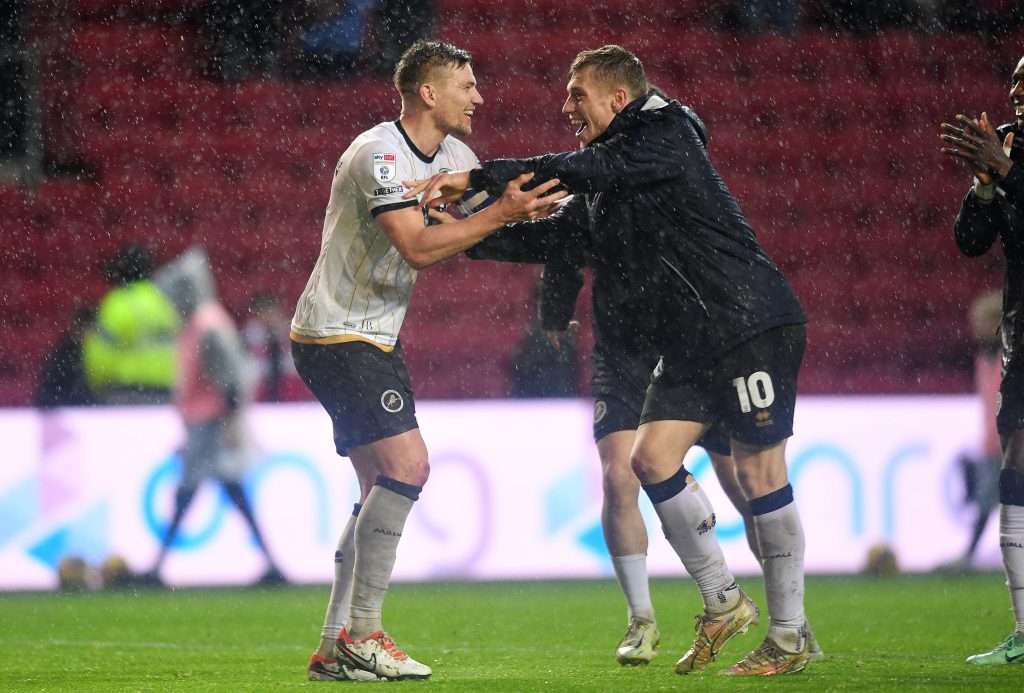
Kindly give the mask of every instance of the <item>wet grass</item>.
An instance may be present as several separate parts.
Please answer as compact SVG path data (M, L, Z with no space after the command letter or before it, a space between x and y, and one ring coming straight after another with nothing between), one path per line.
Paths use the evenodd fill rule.
M611 654L624 628L625 608L613 582L586 582L396 585L386 604L385 622L399 643L436 672L429 682L363 684L306 682L304 675L305 660L316 644L327 588L149 591L76 595L31 594L0 596L0 691L275 691L361 685L495 693L506 691L664 691L688 688L701 691L798 690L809 691L1024 690L1024 666L982 669L965 666L963 657L993 645L1012 629L1007 596L1000 575L961 577L904 577L882 581L859 578L815 578L808 581L808 609L827 658L799 675L762 680L723 679L712 675L758 644L765 625L734 641L707 675L682 678L671 672L675 660L688 645L699 600L689 580L657 580L652 587L663 637L661 654L649 667L620 669ZM760 604L764 603L760 582L749 579L741 581Z

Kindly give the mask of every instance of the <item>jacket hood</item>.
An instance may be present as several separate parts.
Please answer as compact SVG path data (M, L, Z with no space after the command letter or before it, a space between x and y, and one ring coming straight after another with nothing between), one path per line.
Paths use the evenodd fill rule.
M681 116L690 121L705 148L707 147L708 137L706 126L699 116L690 108L674 100L666 100L656 93L651 92L647 95L638 98L631 102L619 113L615 116L605 131L590 144L599 143L635 125L652 116L656 112Z
M182 315L187 318L203 303L216 300L215 284L206 251L201 246L193 246L175 259L158 269L152 279L174 304Z

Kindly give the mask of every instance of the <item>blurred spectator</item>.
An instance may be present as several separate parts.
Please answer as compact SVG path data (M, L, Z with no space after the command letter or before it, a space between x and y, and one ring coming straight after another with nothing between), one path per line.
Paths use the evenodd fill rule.
M975 357L975 387L981 404L983 431L978 452L975 456L968 456L962 459L965 476L967 501L977 509L971 535L964 555L946 568L969 569L979 542L992 512L999 504L999 476L1002 463L1002 452L999 434L995 428L1002 367L1002 345L999 330L1002 317L1002 294L998 289L984 294L974 301L969 312L972 333L977 345Z
M511 360L509 375L511 396L520 398L575 397L579 396L579 366L578 351L573 332L569 331L558 342L557 346L542 327L539 310L541 282L539 280L533 291L534 318L526 333L516 347Z
M172 519L164 535L158 557L148 576L158 582L160 570L200 484L209 477L216 478L249 527L256 544L265 556L268 566L261 583L283 582L283 578L270 555L241 482L248 458L243 407L248 395L244 350L234 322L217 300L206 252L194 247L159 271L155 280L171 299L185 323L177 342L178 371L175 383L174 403L183 421L187 438L181 452L183 470L176 494Z
M23 16L26 6L25 0L0 0L0 160L21 158L26 152L27 118L27 93L22 29L23 25Z
M180 325L176 309L150 278L153 268L149 252L140 245L129 245L118 252L106 269L106 279L115 286L102 299L98 307L95 327L86 333L83 348L84 366L89 385L101 403L110 404L164 403L168 401L175 371L174 340Z
M86 332L94 327L96 311L92 308L79 308L74 314L71 324L52 351L44 359L35 400L35 405L42 408L50 408L68 406L87 406L96 402L86 377L83 359L83 345Z
M73 35L78 22L68 0L37 0L28 5L27 31L31 39L31 52L36 62L36 82L32 88L38 100L39 122L42 152L42 171L47 175L66 175L88 180L96 180L99 173L97 166L82 152L83 112L79 90L83 86L86 70L80 60L73 55L69 38Z
M249 309L250 315L243 328L243 334L247 349L253 364L257 381L256 399L264 401L277 402L285 399L286 379L298 379L291 356L289 336L290 316L282 309L278 296L269 292L258 292L251 297Z
M760 32L772 31L787 36L792 35L796 29L800 16L801 5L800 0L740 0L733 8L739 28L749 31Z
M825 24L835 28L862 33L870 33L894 26L908 26L912 24L915 16L912 4L914 0L823 0L821 9Z
M292 20L293 5L285 0L210 0L203 21L208 60L207 71L210 76L232 81L275 74L277 70L279 53L284 43L285 27Z
M315 4L313 15L299 38L301 49L301 60L307 75L317 77L336 77L351 73L361 62L368 21L371 12L376 7L378 0L349 0L341 3L333 2L320 2Z
M418 39L427 38L432 34L434 9L432 0L379 0L378 6L371 31L371 42L376 53L376 69L381 74L390 76L401 55Z

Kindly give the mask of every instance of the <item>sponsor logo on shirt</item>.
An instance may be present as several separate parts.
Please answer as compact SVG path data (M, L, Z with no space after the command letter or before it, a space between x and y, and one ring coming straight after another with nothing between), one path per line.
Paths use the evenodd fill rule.
M372 155L373 165L373 173L375 178L379 183L384 184L393 180L396 176L397 158L396 153L385 152L383 153L379 152Z
M373 196L384 196L397 193L400 193L404 191L404 186L392 186L390 187L386 187L378 188L373 191Z

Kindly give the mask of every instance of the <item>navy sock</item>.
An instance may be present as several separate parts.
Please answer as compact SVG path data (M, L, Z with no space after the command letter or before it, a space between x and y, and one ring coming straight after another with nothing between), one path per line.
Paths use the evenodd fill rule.
M380 474L376 479L375 484L414 501L418 500L423 487L402 482Z
M783 507L793 502L794 498L792 486L788 483L787 485L775 491L761 497L750 500L750 509L753 516L763 515Z
M648 496L652 504L658 504L675 496L683 490L687 484L686 480L689 475L689 473L683 464L674 475L663 481L652 484L644 484L643 489Z

